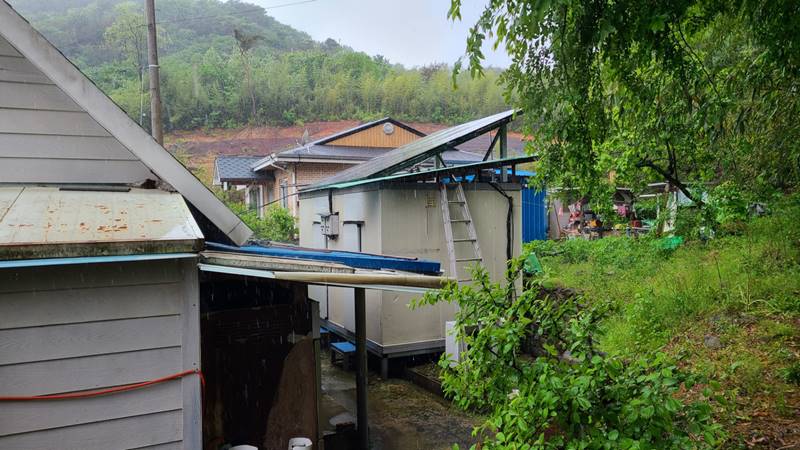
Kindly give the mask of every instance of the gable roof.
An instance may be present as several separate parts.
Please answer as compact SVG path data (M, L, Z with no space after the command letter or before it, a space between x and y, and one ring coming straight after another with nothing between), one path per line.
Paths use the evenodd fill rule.
M414 141L384 155L343 171L316 184L311 186L310 190L324 186L368 178L390 175L402 169L407 168L483 134L490 130L495 129L513 120L516 110L510 110L497 114L441 130Z
M349 129L335 133L313 141L307 144L299 146L262 158L253 164L253 170L258 171L283 158L289 158L294 161L302 159L306 153L315 153L317 158L325 159L326 158L333 159L339 157L336 155L342 155L349 159L360 161L364 161L374 158L374 155L370 156L358 154L354 154L353 149L361 149L364 147L358 147L334 145L325 145L332 142L385 123L390 123L411 133L420 137L425 137L424 133L390 117L386 117L381 119L365 123ZM370 148L369 150L374 152L377 148Z
M334 134L313 142L313 144L325 144L376 126L386 123L390 123L406 130L418 136L423 137L425 134L403 123L389 117L384 117L384 118L369 122L363 124Z
M214 184L220 184L223 182L229 182L233 183L240 182L250 182L263 181L275 179L270 173L264 172L255 172L252 168L253 163L263 158L260 156L219 156L215 159L214 170Z
M93 133L87 137L98 138L111 137L118 150L126 149L144 166L159 178L173 187L197 210L220 231L236 244L242 244L253 232L205 186L143 129L132 120L57 49L38 32L4 0L0 4L0 36L11 46L5 50L20 54L8 58L9 67L4 68L14 76L14 66L20 65L29 72L24 80L38 76L48 85L50 81L67 96L69 101L75 104L82 113L88 113L88 117L79 117L80 123ZM0 122L15 124L25 121L25 110L9 110L5 114L16 119L10 121L0 116ZM47 179L46 175L57 170L51 170L42 174L41 182L55 182ZM137 166L137 161L132 161L132 167ZM111 183L115 180L104 180ZM72 133L76 137L83 137Z

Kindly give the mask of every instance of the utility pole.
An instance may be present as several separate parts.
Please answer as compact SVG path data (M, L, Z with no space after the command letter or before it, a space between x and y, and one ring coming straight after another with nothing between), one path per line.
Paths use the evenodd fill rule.
M163 131L162 122L159 69L156 30L155 11L154 0L145 0L146 18L148 31L147 35L149 78L149 86L151 105L151 133L155 139L159 144L163 145Z

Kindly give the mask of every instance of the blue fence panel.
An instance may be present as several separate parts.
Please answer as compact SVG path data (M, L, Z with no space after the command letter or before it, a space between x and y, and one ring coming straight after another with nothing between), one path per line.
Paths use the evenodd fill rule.
M529 242L533 240L546 240L548 236L547 207L545 190L537 192L535 189L527 188L522 189L522 236L523 242Z

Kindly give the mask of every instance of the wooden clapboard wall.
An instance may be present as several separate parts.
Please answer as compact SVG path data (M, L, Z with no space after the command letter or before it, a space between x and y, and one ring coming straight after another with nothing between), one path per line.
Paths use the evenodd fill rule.
M383 148L395 148L409 143L421 137L397 125L393 125L393 132L389 134L384 133L384 124L380 123L369 128L325 143L324 145Z
M28 396L98 389L154 379L199 367L199 298L196 261L191 258L144 262L58 266L0 270L0 396ZM85 399L0 403L0 449L22 449L201 448L199 378L192 375L180 380L170 381L139 390Z
M0 182L13 183L39 182L62 183L134 183L157 178L151 171L48 78L4 39L0 36Z

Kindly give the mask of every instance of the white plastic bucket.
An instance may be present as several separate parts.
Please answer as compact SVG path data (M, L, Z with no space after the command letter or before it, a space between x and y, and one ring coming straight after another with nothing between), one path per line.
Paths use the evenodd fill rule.
M302 437L297 437L295 438L290 438L289 443L288 450L310 450L312 447L312 442L310 439Z

